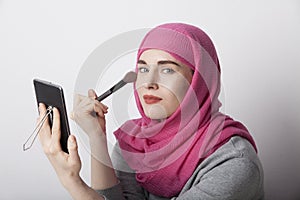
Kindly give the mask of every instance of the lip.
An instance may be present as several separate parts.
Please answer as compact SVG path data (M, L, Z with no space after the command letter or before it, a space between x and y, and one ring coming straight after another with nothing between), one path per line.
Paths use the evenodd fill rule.
M146 104L153 104L157 103L162 100L162 98L152 95L144 95L143 98Z

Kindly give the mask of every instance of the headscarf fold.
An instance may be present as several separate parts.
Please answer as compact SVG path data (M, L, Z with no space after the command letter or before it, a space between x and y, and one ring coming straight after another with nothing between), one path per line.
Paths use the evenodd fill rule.
M152 49L159 49L167 52L176 59L190 67L194 71L192 80L189 88L184 98L175 112L169 117L161 121L153 120L149 119L145 114L138 96L136 88L134 88L134 92L136 103L142 118L127 121L120 128L114 132L116 138L121 148L122 155L127 163L136 173L136 180L141 186L151 193L160 196L170 198L178 195L189 178L200 163L225 143L233 136L240 136L247 139L253 146L256 150L255 142L244 125L223 114L219 110L221 104L218 98L220 91L220 67L216 51L212 42L205 32L194 26L181 23L170 23L161 25L149 31L143 40L139 48L137 58L138 59L145 50Z

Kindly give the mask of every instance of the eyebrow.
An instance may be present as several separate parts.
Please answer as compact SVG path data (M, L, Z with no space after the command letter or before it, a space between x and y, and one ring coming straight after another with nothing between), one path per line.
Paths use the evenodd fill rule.
M162 61L158 61L157 64L160 65L167 64L171 64L175 65L179 67L180 67L182 66L177 63L173 61L169 60L160 60ZM143 60L138 60L138 62L136 63L141 64L148 64Z

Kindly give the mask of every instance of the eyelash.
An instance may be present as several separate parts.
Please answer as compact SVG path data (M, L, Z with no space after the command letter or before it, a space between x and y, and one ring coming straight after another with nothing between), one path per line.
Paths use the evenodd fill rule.
M140 73L144 73L149 72L149 69L145 67L139 67L138 70Z
M169 70L168 71L167 73L171 73L171 74L175 72L175 70L171 68L165 68L161 71Z
M166 74L171 74L175 72L176 71L171 68L165 67L167 68L163 68L161 71ZM140 73L145 73L150 71L148 68L144 67L139 67L138 70Z

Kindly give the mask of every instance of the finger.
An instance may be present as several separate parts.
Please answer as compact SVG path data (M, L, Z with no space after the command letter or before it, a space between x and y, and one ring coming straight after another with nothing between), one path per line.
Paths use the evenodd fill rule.
M76 112L78 114L82 113L80 114L90 113L94 111L93 106L94 108L94 102L95 100L90 99L92 98L86 97L85 99L81 101L80 106L79 104L75 111L73 112Z
M94 116L96 113L94 111L94 105L93 101L95 101L90 99L91 98L85 97L88 99L83 100L80 104L76 109L77 110L73 110L70 114L71 119L78 123L80 123L80 121L88 119L86 118L91 116L88 115L90 115Z
M98 116L103 117L104 117L104 113L105 115L108 111L107 112L108 107L102 104L96 100L95 99L94 109Z
M106 106L106 105L102 103L97 100L94 100L94 104L101 108L104 112L107 112L108 108L108 106Z
M74 135L70 135L68 139L68 144L69 158L71 163L74 164L80 164L80 158L78 152L78 147L76 139Z
M94 99L89 97L84 97L78 106L78 108L82 108L88 106L88 105L93 103L94 101Z
M100 107L95 105L94 108L94 109L97 114L97 116L101 117L102 118L106 117L105 116L103 111Z
M88 104L92 103L94 100L95 99L86 96L80 95L76 95L75 99L76 98L75 102L76 100L76 105L74 104L73 110L78 110L78 108L80 108L84 107Z
M94 100L89 97L78 94L75 97L74 103L73 105L73 109L74 111L84 107L91 103Z
M52 128L51 145L51 151L56 152L61 150L61 146L60 142L61 134L60 115L59 112L57 108L54 108L53 111L53 123Z
M73 111L71 111L69 115L72 120L75 120L76 116L76 113L84 107L85 107L89 104L91 103L91 99L88 97L78 94L77 93L74 97Z
M96 92L92 89L89 89L88 92L88 97L89 97L93 99L97 98Z
M72 111L69 113L69 117L73 120L75 120L75 115L74 111Z
M44 103L39 103L39 108L38 106L39 112L39 120L43 120L42 119L46 113L47 112L46 107Z
M82 100L86 98L87 97L79 94L75 94L74 97L73 105L73 109L79 105Z
M101 102L97 101L97 102L101 104L101 107L102 105L104 109L107 110L108 108L108 106L107 106Z
M50 125L49 127L48 116L41 126L41 128L38 134L39 135L39 139L42 145L43 147L45 143L50 140L51 136ZM40 114L38 119L37 120L37 127L41 121L45 115L46 115L47 111L45 104L41 103L39 103L39 112Z

